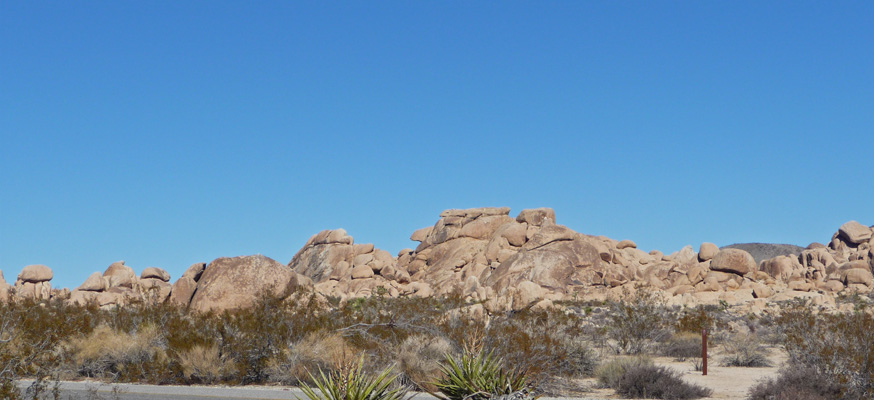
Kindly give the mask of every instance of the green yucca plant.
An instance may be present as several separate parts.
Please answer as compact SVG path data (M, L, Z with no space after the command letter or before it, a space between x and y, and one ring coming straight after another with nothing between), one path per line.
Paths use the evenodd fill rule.
M391 375L392 367L387 368L375 377L368 376L363 370L364 357L362 356L357 364L348 369L348 372L336 371L326 374L320 369L318 378L310 374L310 378L315 382L319 393L307 384L301 383L301 389L309 400L405 400L409 388L402 386L391 387L399 375Z
M526 378L524 372L513 370L507 371L502 366L502 360L494 358L492 353L485 354L481 352L476 354L466 352L459 358L447 354L445 362L441 367L444 377L433 383L441 394L433 394L439 398L445 400L485 400L500 397L519 399L532 399L530 388L526 384Z

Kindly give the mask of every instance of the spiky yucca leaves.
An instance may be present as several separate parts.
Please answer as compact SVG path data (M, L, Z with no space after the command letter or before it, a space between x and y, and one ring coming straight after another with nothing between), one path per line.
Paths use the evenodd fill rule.
M391 374L393 367L387 368L375 377L370 377L363 372L364 359L362 355L357 364L352 366L344 371L336 371L326 374L320 368L318 377L310 375L311 380L315 382L319 393L315 389L304 383L300 383L301 389L309 400L405 400L408 396L408 388L401 386L392 387L398 376Z
M495 359L491 352L487 354L464 352L459 359L451 355L447 355L445 363L441 367L444 377L433 383L442 395L434 394L439 398L446 400L482 400L502 398L525 399L532 399L536 397L531 394L531 389L526 383L526 378L524 372L513 370L508 371L503 368L501 359Z

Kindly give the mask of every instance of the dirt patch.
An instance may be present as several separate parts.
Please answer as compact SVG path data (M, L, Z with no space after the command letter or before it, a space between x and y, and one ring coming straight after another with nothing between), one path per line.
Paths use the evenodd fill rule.
M772 367L755 368L733 367L723 367L719 365L720 356L716 354L711 355L708 366L708 376L703 376L701 371L695 371L695 367L691 361L676 361L672 358L666 357L659 357L652 359L656 364L666 366L678 371L685 381L711 389L714 393L709 397L703 399L710 400L745 400L750 388L763 379L775 377L780 367L786 361L786 354L776 349L769 349ZM588 379L587 383L593 388L591 392L586 393L584 398L593 398L623 400L627 399L616 395L612 389L602 389L594 388L597 383L595 379Z

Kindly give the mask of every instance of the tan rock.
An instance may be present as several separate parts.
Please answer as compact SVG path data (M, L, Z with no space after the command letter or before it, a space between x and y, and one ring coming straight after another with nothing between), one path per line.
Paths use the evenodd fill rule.
M546 289L569 290L574 285L592 284L604 280L596 271L602 270L601 260L596 249L584 239L580 238L573 240L563 240L550 242L546 245L529 250L525 250L531 242L526 243L523 250L498 266L486 279L482 281L483 285L493 287L499 294L504 288L515 287L522 281L530 281ZM539 240L535 237L532 241Z
M372 253L374 250L375 246L371 243L366 243L368 244L353 244L353 252L356 256L362 254Z
M173 286L169 298L170 302L181 306L187 308L189 305L197 287L197 282L189 275L183 275L183 277L177 280Z
M630 240L626 239L621 241L617 244L617 249L635 248L636 250L637 246L636 243Z
M870 269L867 261L861 260L854 260L856 261L851 261L843 264L840 268L841 270L852 269L861 269L868 270Z
M555 210L549 208L539 208L535 209L528 209L522 210L516 218L516 221L522 223L526 223L531 226L541 226L544 224L544 220L549 219L554 223L556 222Z
M757 270L757 266L753 257L746 251L738 249L729 248L719 251L711 261L710 268L715 271L719 271L728 272L740 275L744 275Z
M42 265L27 265L22 271L17 278L23 282L36 283L47 281L50 281L53 277L53 272L48 266Z
M516 247L520 247L524 245L527 239L526 235L528 226L526 223L508 223L498 229L499 230L495 233L506 239L509 244Z
M516 287L513 294L513 299L512 306L514 311L518 311L523 309L542 299L544 295L544 289L535 283L528 281L521 281Z
M693 264L698 262L698 255L694 250L691 245L687 245L679 251L667 256L669 259L665 261L674 261L681 265Z
M347 277L351 276L351 267L349 263L345 261L339 261L332 270L329 280L339 281Z
M353 267L352 272L351 270L351 275L353 279L365 279L374 277L374 272L369 266L365 265L360 265L362 266Z
M433 226L422 228L417 230L411 235L410 239L413 241L424 242L432 232Z
M866 269L858 269L854 268L852 269L846 269L841 272L842 282L848 286L854 284L864 285L870 288L874 286L874 278L871 271Z
M699 261L705 261L713 259L719 251L719 248L713 243L707 242L703 242L700 247L698 254Z
M206 263L202 262L192 264L185 272L184 272L182 276L191 278L195 282L199 280L206 267Z
M796 270L804 268L799 265L797 269L796 266L788 256L779 256L774 258L762 261L762 271L773 277L787 282L789 279ZM814 262L819 263L815 259Z
M8 284L3 275L2 271L0 271L0 301L8 301L10 296L10 291L12 288L12 286Z
M753 294L755 298L761 298L763 299L771 297L774 294L772 289L766 285L758 284L758 283L753 285L752 290L753 288Z
M688 284L683 284L685 285L679 285L669 289L668 293L672 295L683 295L688 293L692 293L694 292L694 288L693 286Z
M699 264L691 267L687 271L686 275L691 284L694 285L702 281L708 273L707 268L705 268Z
M151 278L158 279L164 282L168 282L171 278L169 273L165 270L160 268L154 267L148 267L143 271L141 275L141 279L147 279Z
M850 243L859 244L866 242L872 238L872 229L855 221L849 221L841 226L838 232L840 236Z
M789 282L788 289L805 292L809 292L814 289L814 285L808 282L804 281L794 281Z
M345 244L352 245L354 241L352 237L343 229L339 229L330 231L329 230L324 242L318 244Z
M96 302L97 300L98 293L93 291L83 291L78 289L72 291L67 303L80 306L85 306L93 302Z
M457 237L466 237L485 240L491 238L499 228L503 225L513 221L513 219L506 215L492 215L488 216L483 216L465 224L460 230Z
M124 304L124 295L120 293L114 292L98 292L96 298L98 305L102 307L114 305L120 305Z
M315 243L306 246L299 251L292 259L288 265L292 270L301 275L306 276L317 283L330 279L333 270L340 262L345 261L351 265L355 256L354 247L349 243L321 243L327 240L328 232L334 231L323 231L311 238L309 242ZM319 235L325 236L325 240L320 240ZM342 240L342 242L351 242L351 236L349 240Z
M207 266L201 279L197 284L197 288L191 300L190 309L202 312L213 310L219 312L232 309L246 308L252 305L262 293L268 293L274 296L286 296L297 290L301 286L311 286L311 281L297 274L288 267L261 255L216 259Z
M173 286L169 283L159 278L146 278L139 281L139 286L142 290L144 299L153 304L157 304L164 303L170 296Z
M551 310L555 308L553 301L549 299L543 299L534 304L531 308L531 311L535 312L539 312Z
M355 256L352 263L353 267L358 267L365 266L373 260L373 255L371 254L361 254L356 256Z
M831 292L835 293L839 292L845 288L842 282L837 280L828 280L818 283L817 287L822 290Z
M108 281L110 288L115 287L120 287L133 288L137 281L136 275L133 269L125 265L125 261L119 261L110 265L104 273L103 275Z
M531 250L542 247L554 242L563 241L572 241L578 236L574 231L562 225L549 225L541 228L522 248L524 250Z
M86 280L77 290L82 291L100 292L108 289L108 281L104 278L102 274L98 272L94 272L93 274L89 276Z
M372 253L375 261L379 261L387 265L394 264L395 260L389 252L385 250L379 249L374 249Z

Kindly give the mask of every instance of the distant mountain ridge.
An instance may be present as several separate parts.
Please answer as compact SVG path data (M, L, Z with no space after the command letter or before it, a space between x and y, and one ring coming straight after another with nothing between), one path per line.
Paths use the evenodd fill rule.
M805 248L800 246L788 244L756 243L739 243L721 247L720 249L732 248L744 250L751 254L757 263L759 263L764 260L773 258L782 255L786 255L799 256Z

